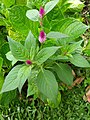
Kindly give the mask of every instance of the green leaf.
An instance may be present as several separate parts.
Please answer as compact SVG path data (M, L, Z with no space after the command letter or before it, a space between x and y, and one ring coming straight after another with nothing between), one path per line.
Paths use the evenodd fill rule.
M3 62L3 58L0 57L0 73L2 68Z
M57 63L53 68L53 69L57 74L60 80L67 84L68 85L72 85L73 81L72 69L70 68L71 67L66 64L60 63L59 64Z
M7 52L10 51L8 42L4 44L3 44L0 50L1 55L3 59L3 65L7 67L10 66L10 62L7 60L6 55Z
M33 10L29 10L26 12L26 16L31 20L34 21L38 21L39 19L39 11L35 9L31 9Z
M21 66L23 67L19 69L17 76L18 82L19 80L19 84L18 87L20 93L21 91L21 90L24 84L28 78L31 72L31 66Z
M52 46L54 47L48 47L44 48L38 52L38 53L35 58L35 60L39 63L37 64L42 64L44 62L56 52L60 47L58 47Z
M36 40L31 31L30 31L25 41L25 46L28 50L30 54L30 59L32 60L35 54L36 48Z
M86 54L89 58L90 56L90 49L86 49L84 50L85 56Z
M37 69L38 68L35 68L31 70L31 73L29 77L28 78L28 86L27 93L27 97L34 94L35 96L35 93L38 94L38 89L36 83L37 76L39 72Z
M11 51L13 56L18 60L21 61L25 61L29 59L29 53L27 49L20 43L13 40L9 37L8 38L10 49Z
M15 0L16 4L25 5L27 4L27 0Z
M44 10L45 8L45 14L46 14L52 10L56 5L59 1L60 0L53 0L47 3L46 4Z
M56 56L52 55L54 56L50 57L51 60L55 60L64 61L62 62L67 61L68 61L68 57L64 55L56 55L58 56L54 55Z
M10 22L12 26L11 26L15 31L20 33L20 35L21 33L23 38L25 35L25 38L28 33L32 25L33 24L29 22L31 21L26 17L26 11L29 9L25 6L17 5L15 5L9 9L9 16Z
M74 1L70 0L67 2L70 3L69 9L73 11L73 12L78 11L76 12L81 12L82 11L84 6L85 6L84 3L79 0L75 1L77 0Z
M69 41L69 42L77 38L85 32L89 27L87 26L81 22L73 18L65 18L63 19L56 22L58 23L53 24L52 29L52 31L58 31L65 34L69 36L69 37L64 39L65 41Z
M90 67L90 65L88 61L82 56L79 54L75 54L75 56L74 54L72 58L70 58L70 62L76 66L79 67Z
M31 95L33 95L37 92L37 88L36 84L34 80L28 80L28 86L27 93L27 97Z
M90 41L88 41L88 43L84 50L84 53L88 56L90 56Z
M6 58L11 61L12 61L12 66L18 61L12 54L10 50L6 55Z
M9 73L6 77L1 91L2 93L5 92L13 90L17 88L19 83L19 79L18 81L17 76L19 70L22 66L23 65L18 65L14 67Z
M42 72L41 70L37 77L37 80L36 80L39 91L43 94L50 100L54 102L56 102L56 100L58 92L58 84L57 83L54 75L51 71L43 69Z
M67 38L69 36L64 34L63 34L59 32L56 32L52 31L47 34L47 38L57 38L55 39L63 38Z
M4 77L3 72L0 72L0 91L1 91L4 81ZM0 101L2 97L2 94L0 94Z
M69 45L68 48L68 53L72 53L76 51L82 51L81 43L84 41L82 40L78 42L75 42Z
M8 8L14 4L15 4L15 0L3 0L1 1L5 4L6 8L7 6Z

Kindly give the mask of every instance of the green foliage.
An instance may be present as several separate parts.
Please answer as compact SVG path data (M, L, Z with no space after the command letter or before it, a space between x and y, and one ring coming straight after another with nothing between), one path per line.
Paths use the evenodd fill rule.
M34 58L36 46L36 40L31 32L32 31L30 31L25 41L25 46L28 50L30 54L30 59L32 60Z
M87 26L81 22L75 19L71 18L64 18L64 19L57 21L54 25L53 23L52 30L56 31L60 31L60 32L65 34L69 36L71 36L63 40L66 42L68 42L72 41L77 38L85 32L88 28L88 26Z
M11 91L3 93L0 101L0 105L5 106L3 107L8 107L9 103L14 100L15 100L16 96L16 90L12 90L14 91Z
M39 89L42 94L43 92L44 97L45 95L46 97L47 98L53 102L56 103L56 99L58 91L58 85L56 81L55 77L52 72L51 72L48 70L42 69L39 73L37 77L37 83L38 89Z
M53 38L58 39L67 38L69 36L64 34L63 34L59 32L54 32L52 31L47 34L47 38Z
M6 107L0 106L0 111L1 115L0 118L7 119L20 119L25 120L26 118L26 120L30 119L35 120L64 120L68 119L73 120L89 120L90 116L90 104L86 102L83 101L82 97L84 94L84 87L82 86L78 86L71 90L64 91L62 95L62 102L60 104L57 108L50 108L47 104L43 104L41 101L37 100L38 101L33 101L33 105L32 103L27 101L28 100L16 100L16 101L11 103L9 106L10 107Z
M60 47L59 47L51 46L53 47L48 47L44 48L38 52L38 53L35 58L35 60L39 63L37 64L42 64L44 62L56 52Z
M26 5L27 1L28 0L15 0L16 2L16 4L22 5Z
M64 82L66 86L73 84L74 75L72 73L73 69L80 69L84 68L85 69L90 67L90 64L86 58L86 53L89 57L89 45L85 44L83 34L89 27L80 21L82 19L79 17L74 17L79 15L78 11L81 11L83 7L79 7L80 4L83 5L83 3L79 1L76 6L76 1L70 4L70 0L51 0L53 1L47 0L20 0L21 1L15 0L2 0L0 3L0 24L1 28L0 39L0 72L1 76L0 81L1 84L0 89L2 88L1 100L3 100L8 93L9 92L8 101L12 99L11 95L15 94L13 90L18 88L20 93L25 94L24 96L32 97L33 95L34 99L39 98L52 107L58 106L60 102L61 98L61 94L58 90L58 83ZM39 11L41 6L45 9L45 13L41 19ZM2 31L3 25L6 32ZM3 85L3 78L5 75L5 80ZM27 95L23 92L27 90ZM63 89L60 83L59 87ZM8 33L8 41L6 37Z
M6 55L6 58L10 61L12 61L12 66L18 61L12 54L10 50Z
M15 0L10 1L12 0L2 0L2 2L3 2L5 6L9 8L11 6L15 4Z
M29 10L26 12L26 16L31 20L34 21L38 21L39 17L39 11L35 9L31 10Z
M4 81L4 77L3 72L0 72L0 91L1 91ZM0 94L0 101L2 97L2 94Z
M31 67L29 66L22 66L18 72L17 76L18 82L19 80L19 84L18 87L20 93L21 91L21 90L25 82L28 78L31 73Z
M72 58L70 58L70 62L76 66L81 67L90 67L90 65L88 61L82 56L79 54L75 54L75 56L74 54Z
M2 68L3 62L3 58L0 57L0 73Z
M59 1L60 0L53 0L47 3L46 4L44 10L45 8L45 14L46 14L52 10L56 5Z
M9 11L9 18L11 23L15 30L25 35L26 34L29 32L30 23L28 19L27 17L26 19L26 15L27 7L23 6L16 5L18 6L13 6Z
M29 52L27 50L22 44L12 40L12 39L8 37L8 38L10 49L12 53L12 54L17 60L24 61L28 59L29 59Z
M88 42L87 46L85 48L84 53L88 56L90 56L90 42Z
M62 81L68 85L70 85L71 86L73 82L73 80L72 69L70 68L71 67L66 64L60 63L58 65L57 63L54 67L53 65L53 69L57 74L60 80Z
M80 41L71 43L73 44L68 45L68 53L80 52L81 54L82 50L82 46L81 45L83 41L82 40Z
M18 72L22 66L23 65L18 65L16 66L11 70L7 76L6 75L5 81L2 88L2 92L1 90L2 93L5 92L16 89L18 86L20 81L18 80L20 79L17 79Z

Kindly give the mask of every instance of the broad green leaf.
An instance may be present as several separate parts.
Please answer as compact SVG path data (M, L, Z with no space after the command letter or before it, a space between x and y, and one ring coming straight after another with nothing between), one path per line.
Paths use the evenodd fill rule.
M68 53L72 53L76 51L82 51L81 43L84 41L82 40L78 42L75 42L69 45L68 48Z
M61 99L61 94L62 93L58 92L58 95L56 99L56 103L54 103L48 99L47 98L48 105L52 108L56 108L60 105Z
M24 84L28 78L31 72L31 66L21 66L23 67L19 69L17 76L18 82L19 80L19 84L18 87L20 93L21 91L21 90Z
M30 55L30 59L32 60L35 54L36 48L36 40L31 31L30 31L25 41L25 46L28 50Z
M57 63L53 68L53 69L57 74L60 80L67 84L68 85L72 85L73 81L72 69L70 68L71 67L66 64L60 63L59 64Z
M54 102L56 102L56 100L58 92L58 85L54 75L51 71L43 69L42 72L41 70L37 77L37 80L36 80L39 91L44 95L50 100Z
M75 54L75 56L74 54L72 58L70 58L70 62L76 66L79 67L90 67L90 65L88 61L82 56L79 54Z
M18 65L16 66L10 71L6 77L2 88L1 93L13 90L17 88L19 83L19 79L18 81L17 76L19 70L22 66L23 65Z
M47 38L57 38L55 39L63 38L67 38L69 36L64 34L63 34L59 32L56 32L52 31L47 34Z
M12 66L18 61L12 54L10 50L6 55L6 58L11 61L12 61Z
M38 53L35 58L35 60L39 63L37 64L42 64L44 62L56 52L60 47L59 47L51 46L53 47L48 47L44 48L38 52Z
M58 23L53 24L52 29L52 31L58 31L65 34L69 36L68 38L64 38L65 41L72 41L77 38L85 32L89 27L84 24L81 22L73 18L65 18L63 19L56 22Z
M15 0L2 0L2 1L5 5L5 6L9 8L11 6L15 4Z
M54 55L50 57L51 60L55 60L64 61L62 62L67 61L70 59L68 57L64 55L65 56L61 55L56 55L58 56L55 55L54 57Z
M46 4L44 10L45 8L45 14L46 14L52 10L56 5L59 1L60 0L53 0L47 3Z
M14 6L10 9L9 10L9 17L12 27L17 31L18 31L23 34L23 37L26 33L27 35L30 29L29 26L30 28L30 24L28 18L26 16L26 11L28 10L26 6L22 6L16 5L18 6Z
M25 61L29 59L29 53L27 49L20 43L13 40L9 37L8 38L10 49L11 51L13 56L18 60L21 61Z
M0 73L2 68L3 62L3 58L0 57Z
M29 77L28 78L28 86L27 93L27 97L34 94L35 96L35 93L38 93L38 89L36 83L37 76L39 71L37 70L39 69L35 68L31 70L31 73Z
M76 11L78 12L82 11L83 7L84 7L84 3L79 0L73 0L75 1L71 0L68 0L68 4L69 2L70 4L69 8L73 11L75 12Z
M29 10L26 12L26 16L31 20L34 21L38 21L39 19L39 11L35 9L31 9L33 10Z

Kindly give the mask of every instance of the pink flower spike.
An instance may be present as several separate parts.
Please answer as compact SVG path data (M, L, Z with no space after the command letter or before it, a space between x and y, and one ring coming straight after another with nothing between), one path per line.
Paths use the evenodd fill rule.
M32 63L30 60L26 60L26 64L29 65L33 64Z
M45 13L45 11L43 7L40 7L39 14L41 19L42 17L43 19L43 17Z
M41 32L40 30L39 39L40 43L43 43L46 39L46 33L42 30Z

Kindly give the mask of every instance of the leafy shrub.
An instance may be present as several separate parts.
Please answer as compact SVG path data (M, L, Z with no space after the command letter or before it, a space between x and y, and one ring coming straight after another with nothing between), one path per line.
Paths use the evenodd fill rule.
M52 106L56 105L57 106L61 99L61 96L58 85L59 83L61 87L61 81L65 84L69 86L73 84L74 77L72 73L73 67L71 66L75 66L83 68L89 68L90 66L89 62L88 62L83 53L84 43L84 41L81 36L89 27L81 22L81 21L69 16L67 17L66 13L72 4L65 1L54 0L49 2L47 0L44 4L43 2L43 7L39 7L41 6L42 0L40 4L40 5L33 5L31 10L31 6L29 6L29 2L22 2L22 4L27 4L25 5L19 5L18 1L16 6L14 1L10 2L5 1L1 2L1 9L2 21L6 27L9 35L8 40L9 41L0 48L1 52L0 65L2 75L2 79L1 83L3 84L2 88L1 93L5 93L8 94L8 91L14 90L18 88L20 94L23 87L26 84L28 88L26 89L27 91L27 97L34 95L34 99L39 98L43 101L48 103ZM3 61L5 61L6 62L7 61L7 66L9 72L5 79L4 84L3 81L3 70L2 72ZM9 61L5 60L3 59L7 57ZM8 62L11 61L12 63ZM3 56L4 53L4 57Z

